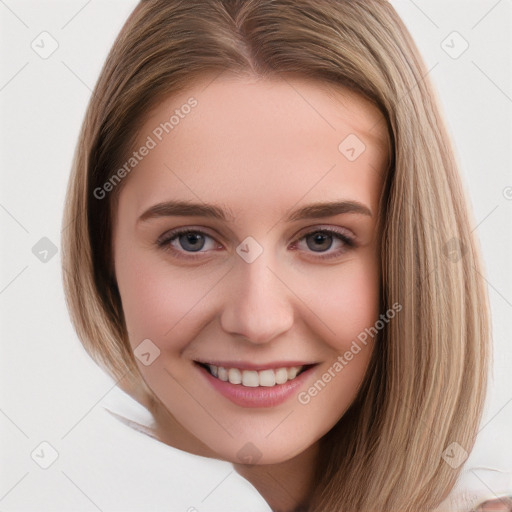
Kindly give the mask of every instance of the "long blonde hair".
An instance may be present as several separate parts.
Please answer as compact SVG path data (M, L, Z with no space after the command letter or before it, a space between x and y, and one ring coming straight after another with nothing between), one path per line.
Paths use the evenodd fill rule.
M451 490L462 467L447 463L446 448L471 452L483 411L491 354L490 318L480 251L471 229L472 218L438 101L417 46L391 4L384 0L141 0L125 24L109 54L91 98L77 146L65 204L62 241L63 281L70 315L80 339L90 356L116 380L128 377L148 394L131 353L119 293L112 271L112 224L120 185L101 201L92 192L111 178L129 148L145 113L165 97L187 88L195 77L227 70L267 77L289 73L351 88L375 104L383 114L392 143L392 163L386 177L381 212L382 312L396 302L402 305L401 313L380 332L372 359L357 398L335 427L321 439L320 456L315 475L315 488L308 507L309 512L400 511L427 511L436 507Z

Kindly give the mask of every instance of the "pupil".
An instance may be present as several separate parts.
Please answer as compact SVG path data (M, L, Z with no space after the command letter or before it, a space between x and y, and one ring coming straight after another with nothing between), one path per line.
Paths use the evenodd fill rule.
M183 248L186 250L196 251L202 249L204 243L204 239L202 240L203 244L196 242L201 242L202 236L201 234L188 233L180 236L180 242ZM185 244L182 244L183 240L185 240ZM187 244L191 244L188 248Z
M324 246L319 249L321 250L325 250L330 248L332 244L332 236L327 234L319 233L316 234L311 236L314 238L316 244L317 243L322 244L322 242ZM309 243L309 237L308 240L308 248L312 250L317 251L319 247L318 245L314 245ZM325 242L327 239L329 242L326 246Z

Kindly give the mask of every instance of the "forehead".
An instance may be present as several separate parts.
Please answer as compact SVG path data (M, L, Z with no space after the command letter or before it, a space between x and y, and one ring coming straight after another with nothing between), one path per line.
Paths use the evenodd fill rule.
M197 81L187 89L160 102L146 117L139 131L134 150L146 145L151 138L153 148L137 164L130 173L121 195L129 195L131 204L138 210L150 203L176 198L228 204L234 211L247 209L250 204L258 209L265 205L271 208L290 200L297 202L306 194L315 195L314 199L335 199L347 194L357 195L358 199L375 204L389 158L389 142L386 123L379 109L365 98L350 90L333 84L295 77L266 79L225 74L213 79L209 77Z

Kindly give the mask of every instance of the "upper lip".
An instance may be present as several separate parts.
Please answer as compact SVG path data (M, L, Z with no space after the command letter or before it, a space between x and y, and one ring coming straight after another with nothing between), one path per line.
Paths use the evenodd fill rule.
M261 363L257 364L249 362L239 361L200 360L199 360L195 360L197 363L213 365L218 367L231 368L235 368L243 370L251 370L256 371L268 369L272 369L292 367L309 366L318 364L317 362L305 361L277 361L266 363Z

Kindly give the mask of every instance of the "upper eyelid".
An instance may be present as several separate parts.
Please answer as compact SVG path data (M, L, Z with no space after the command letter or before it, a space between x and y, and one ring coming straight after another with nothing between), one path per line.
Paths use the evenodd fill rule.
M333 227L324 225L320 225L316 227L308 227L301 230L297 233L296 238L301 238L306 235L312 233L325 231L330 232L337 233L351 239L351 240L356 241L357 239L356 235L350 229L338 226L339 227Z
M338 226L339 227L333 227L325 225L319 225L311 227L306 227L302 229L294 236L294 240L300 239L307 235L317 232L321 232L324 231L331 232L345 236L355 242L357 241L357 236L350 229ZM175 238L181 234L189 232L197 232L210 237L216 240L216 236L211 234L208 230L202 227L191 227L185 226L172 229L165 232L158 238L157 242Z

